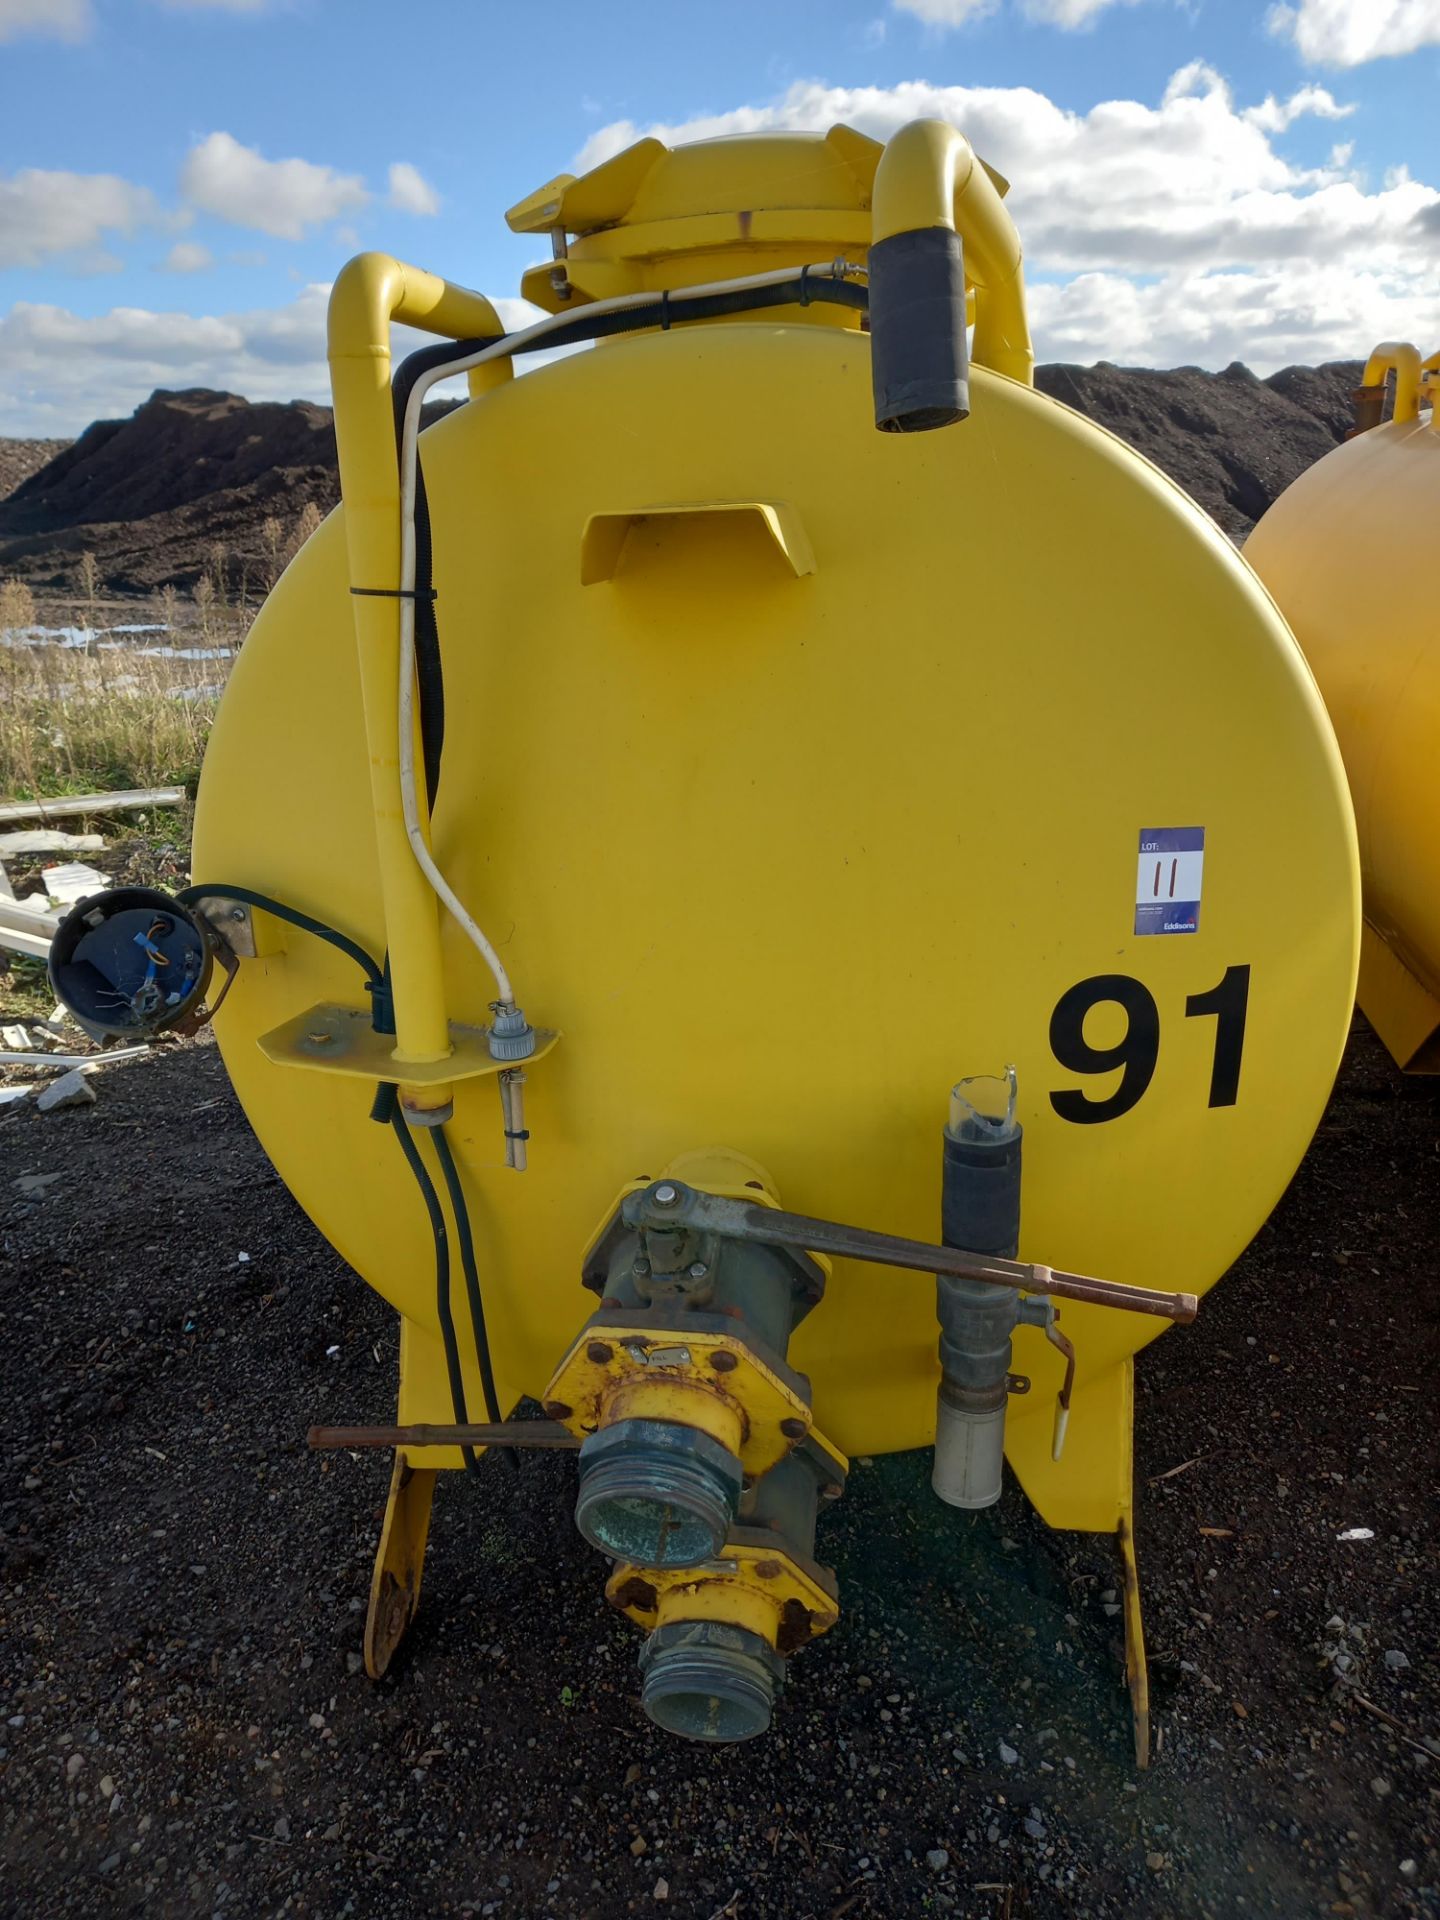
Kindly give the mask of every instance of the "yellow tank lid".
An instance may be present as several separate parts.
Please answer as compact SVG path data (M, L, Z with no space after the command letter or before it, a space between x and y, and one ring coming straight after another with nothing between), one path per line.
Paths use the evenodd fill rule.
M776 132L730 136L671 147L646 136L583 175L561 174L509 209L506 221L515 232L553 235L557 264L532 267L521 281L524 296L552 313L594 299L688 284L844 255L861 262L871 242L871 196L882 144L843 124L824 133ZM1003 194L1007 183L988 169ZM841 317L831 308L824 319Z

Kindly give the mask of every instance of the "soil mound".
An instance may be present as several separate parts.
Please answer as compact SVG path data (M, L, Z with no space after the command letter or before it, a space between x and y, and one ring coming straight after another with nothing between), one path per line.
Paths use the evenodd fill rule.
M1316 368L1290 367L1262 380L1237 362L1216 375L1197 368L1157 371L1098 364L1091 368L1055 364L1036 369L1036 387L1108 429L1155 463L1206 509L1228 535L1241 541L1286 485L1342 441L1352 422L1350 395L1364 371L1361 362L1336 362Z
M81 552L95 553L100 581L112 592L148 592L168 581L186 589L215 564L215 549L223 548L226 577L262 594L274 570L276 521L288 538L308 503L327 513L339 497L331 410L311 403L253 403L231 393L159 390L128 419L96 422L75 443L0 442L0 573L17 573L38 590L75 591ZM1037 387L1104 426L1155 462L1202 505L1231 537L1240 540L1285 486L1342 439L1350 421L1349 394L1360 378L1360 362L1342 362L1315 368L1291 367L1262 381L1239 364L1215 375L1193 367L1169 371L1056 365L1037 369ZM6 496L7 461L14 461L19 484ZM48 446L55 455L39 465L39 450ZM426 410L429 418L447 410L443 403Z
M44 468L74 443L64 439L0 439L0 502L7 498L34 474Z

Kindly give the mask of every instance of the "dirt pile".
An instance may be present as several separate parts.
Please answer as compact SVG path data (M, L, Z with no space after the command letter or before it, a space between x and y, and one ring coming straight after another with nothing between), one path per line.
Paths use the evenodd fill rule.
M5 500L33 475L48 465L74 443L63 439L0 439L0 501Z
M287 534L308 500L327 512L339 495L331 410L305 402L255 404L233 395L200 389L175 392L158 391L127 420L98 421L0 504L0 569L22 575L34 588L74 589L81 552L94 552L103 584L117 591L148 591L168 581L187 587L209 566L211 548L225 547L228 571L260 594L270 582L265 521L276 520Z
M254 404L234 395L198 390L156 393L127 420L95 422L75 443L0 442L0 573L17 573L38 590L75 591L82 551L95 553L102 583L115 592L147 592L170 580L184 589L214 565L213 549L224 548L226 576L256 595L266 590L274 567L273 520L289 535L307 502L327 513L339 497L331 410L308 402ZM1288 369L1262 381L1238 364L1216 375L1192 367L1170 371L1056 365L1037 370L1037 386L1117 434L1169 474L1239 540L1289 482L1342 439L1350 420L1349 393L1360 377L1359 362ZM37 471L33 449L58 448ZM20 483L4 497L12 464Z
M1104 362L1090 368L1054 364L1036 369L1036 385L1044 392L1096 421L1154 462L1209 512L1226 533L1241 540L1275 499L1300 473L1339 444L1352 423L1350 395L1364 371L1361 362L1335 362L1316 368L1290 367L1262 380L1237 362L1216 375L1193 367L1162 371L1120 368Z

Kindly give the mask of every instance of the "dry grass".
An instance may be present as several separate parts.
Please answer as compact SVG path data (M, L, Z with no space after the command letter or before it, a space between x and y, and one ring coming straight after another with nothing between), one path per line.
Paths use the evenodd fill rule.
M194 784L229 660L186 661L150 655L140 645L86 650L45 645L0 645L0 794L23 797L168 784ZM212 634L212 643L233 644L239 636L228 632Z

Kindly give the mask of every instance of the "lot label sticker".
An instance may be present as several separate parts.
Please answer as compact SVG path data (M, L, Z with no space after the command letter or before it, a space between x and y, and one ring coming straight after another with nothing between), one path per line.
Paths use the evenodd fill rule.
M1203 828L1169 828L1140 830L1134 931L1136 935L1191 933L1197 932L1201 897L1205 834Z

